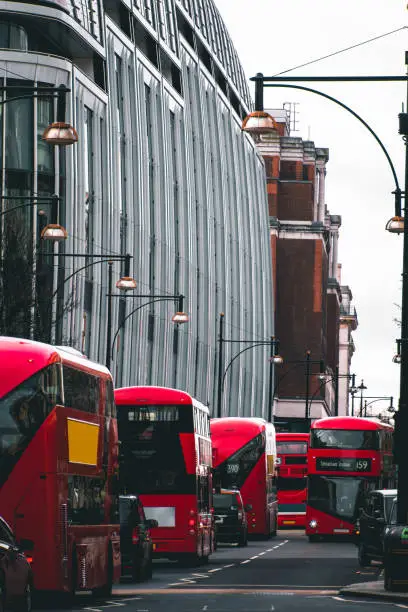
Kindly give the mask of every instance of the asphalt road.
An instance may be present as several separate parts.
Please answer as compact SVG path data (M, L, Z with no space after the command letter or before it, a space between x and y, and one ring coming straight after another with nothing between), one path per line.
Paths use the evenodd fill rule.
M378 612L388 612L403 607L408 609L408 605L395 604L379 601L344 598L338 595L339 588L352 583L375 580L382 569L378 566L359 570L355 546L348 542L326 542L310 543L301 531L280 531L275 539L259 541L250 541L248 547L238 548L233 545L220 546L208 564L195 568L182 568L177 563L155 560L153 579L140 585L126 582L116 586L112 597L106 601L96 601L87 594L79 594L73 610L84 610L91 612L119 609L125 612L188 612L192 611L213 612L289 612L293 610L335 612L371 612L379 605Z

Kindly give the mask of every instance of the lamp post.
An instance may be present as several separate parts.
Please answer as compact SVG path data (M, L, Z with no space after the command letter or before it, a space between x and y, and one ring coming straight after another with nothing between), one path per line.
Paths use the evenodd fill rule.
M136 282L129 276L130 262L132 255L128 254L124 255L116 254L94 254L64 253L58 255L58 257L67 258L76 258L95 259L98 261L92 261L75 270L64 279L51 296L49 304L52 309L53 299L64 285L68 281L79 273L97 264L104 263L108 263L108 295L112 295L112 267L114 261L125 261L125 275L117 281L116 286L125 291L134 288ZM109 370L110 364L110 355L112 316L112 302L109 297L107 309L107 336L106 359L106 364Z
M363 410L363 391L367 389L367 388L364 384L364 382L362 378L360 385L356 389L360 391L360 405L359 416L362 416Z
M399 113L399 132L403 137L405 148L405 174L404 193L401 190L393 163L384 145L372 128L357 114L357 113L335 98L317 90L293 84L293 82L307 81L340 82L393 82L402 81L407 84L406 109L408 109L408 76L360 76L328 77L265 77L259 73L251 79L255 82L255 96L257 107L255 112L246 117L243 123L243 128L256 133L259 129L259 122L269 123L268 129L273 129L273 119L266 113L267 117L259 117L263 110L263 87L287 87L307 91L326 98L340 106L349 112L363 124L373 136L384 153L392 173L395 184L394 197L395 213L385 226L387 230L394 233L403 233L402 291L401 312L401 361L399 410L395 413L394 458L398 466L398 489L397 518L399 524L408 524L408 456L405 452L406 439L408 435L408 262L408 223L405 223L406 201L408 190L408 112ZM403 196L405 201L404 213L402 218L401 200ZM408 65L408 52L405 52L405 64ZM292 81L292 85L287 82Z
M279 379L276 384L273 393L274 398L279 387L284 378L298 366L303 364L305 367L306 385L305 394L305 419L309 419L308 409L310 393L310 384L311 366L315 364L319 364L319 374L324 374L325 370L324 360L311 360L311 351L306 349L305 356L305 360L285 361L285 364L293 364L293 366L286 371Z
M382 401L386 400L390 402L389 406L390 407L392 412L394 408L393 405L393 396L365 396L364 399L364 407L362 412L360 412L359 416L362 417L362 416L367 417L367 407L378 401ZM372 400L372 401L367 402L367 399Z
M339 373L338 368L336 368L334 376L326 378L325 376L320 376L321 383L312 396L309 403L309 407L308 411L310 415L310 412L313 401L318 393L321 391L322 387L331 382L335 383L334 384L335 397L335 415L333 416L338 416L338 397L336 398L336 386L338 386L338 382L340 378L346 378L350 380L354 381L355 377L355 374L347 374L349 373L341 374ZM337 406L336 404L337 400Z
M183 311L184 296L180 294L174 295L158 295L150 294L146 295L138 294L122 296L116 294L112 294L111 289L108 294L109 300L115 297L138 298L154 298L149 301L140 305L135 308L127 315L123 318L114 335L113 341L109 343L109 356L107 355L107 367L110 367L111 360L113 360L115 342L120 331L128 319L141 309L156 302L171 301L177 302L178 308L177 312L172 317L172 321L176 326L188 322L189 318L187 313Z
M241 354L258 346L270 346L270 364L269 377L268 400L268 421L272 423L273 417L273 392L272 387L273 373L272 369L274 365L282 363L282 358L278 353L280 341L271 336L269 341L265 340L252 340L240 339L236 340L232 339L225 339L223 335L224 319L224 313L220 313L219 334L218 340L219 346L218 380L217 393L217 417L220 418L222 414L222 393L226 375L232 364ZM223 358L223 352L222 348L224 343L239 344L251 344L241 350L233 356L224 369Z

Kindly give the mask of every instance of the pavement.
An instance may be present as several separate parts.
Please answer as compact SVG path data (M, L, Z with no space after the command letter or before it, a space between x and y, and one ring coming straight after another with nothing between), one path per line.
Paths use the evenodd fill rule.
M345 586L338 590L340 595L347 596L353 596L383 600L391 602L408 603L408 592L386 591L384 587L384 582L383 571L381 571L377 580L357 583Z

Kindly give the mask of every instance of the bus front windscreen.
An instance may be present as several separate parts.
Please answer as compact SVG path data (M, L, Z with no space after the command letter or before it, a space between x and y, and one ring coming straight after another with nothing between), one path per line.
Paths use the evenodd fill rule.
M121 489L129 494L178 493L195 493L195 474L187 474L186 463L180 438L180 434L194 434L193 419L193 414L190 406L159 405L143 405L139 406L118 406L118 431L120 442L120 471Z
M0 399L0 487L8 478L10 473L36 433L56 404L61 404L61 382L60 371L57 365L53 364L36 373L28 378Z
M223 487L229 489L241 489L245 481L265 451L265 435L259 434L242 447L217 467L215 477L216 481Z
M378 432L371 430L354 430L316 429L311 431L311 448L322 449L337 449L360 450L378 450Z
M363 505L364 491L367 485L367 479L348 477L338 477L314 475L310 475L308 483L308 503L311 507L324 513L344 520L350 522L354 522L357 517L359 508Z

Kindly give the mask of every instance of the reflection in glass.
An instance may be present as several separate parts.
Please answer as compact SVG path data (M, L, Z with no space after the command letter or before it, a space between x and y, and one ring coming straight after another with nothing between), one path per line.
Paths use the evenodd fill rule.
M378 438L378 432L374 431L354 430L317 429L311 431L311 448L353 449L354 450L378 450L379 445Z

